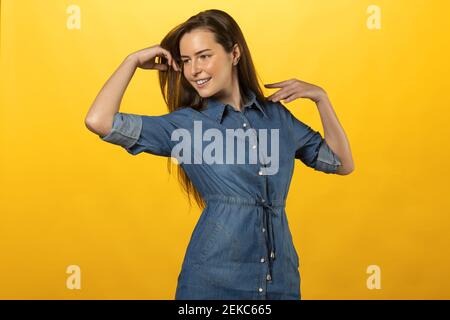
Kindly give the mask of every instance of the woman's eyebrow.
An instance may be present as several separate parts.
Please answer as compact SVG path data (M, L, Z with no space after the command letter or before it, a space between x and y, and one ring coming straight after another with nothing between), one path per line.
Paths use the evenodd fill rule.
M195 53L195 55L199 55L201 53L205 51L212 50L210 49L204 49L202 50L201 50ZM190 56L182 55L180 56L183 57L188 57Z

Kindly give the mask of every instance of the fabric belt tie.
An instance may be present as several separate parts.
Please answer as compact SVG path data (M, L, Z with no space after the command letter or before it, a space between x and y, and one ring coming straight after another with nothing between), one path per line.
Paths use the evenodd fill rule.
M267 280L272 282L273 278L272 268L273 269L272 263L276 256L275 244L273 226L273 222L272 217L276 217L278 214L274 207L270 204L264 199L257 199L256 204L263 207L263 223L264 227L267 231L266 242L267 251L269 256L268 257L269 274Z
M215 201L239 205L240 204L260 206L263 208L263 225L267 232L266 233L265 239L268 255L268 261L269 273L267 277L268 282L273 280L272 275L273 277L272 271L273 267L272 263L276 256L274 233L273 226L273 222L272 218L278 216L278 214L275 208L278 207L285 207L285 200L275 200L269 203L264 199L259 196L255 199L250 199L242 197L236 196L229 196L217 194L211 194L205 196L206 202L213 202Z

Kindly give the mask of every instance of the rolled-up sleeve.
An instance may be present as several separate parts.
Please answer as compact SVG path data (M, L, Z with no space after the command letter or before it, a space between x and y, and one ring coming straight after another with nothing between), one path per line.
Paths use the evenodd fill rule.
M119 145L125 148L129 148L135 144L139 138L142 128L142 120L141 116L133 114L127 114L119 112L115 114L113 121L112 129L109 134L103 137L100 136L101 139L107 142L114 144Z
M314 168L316 170L321 171L327 173L336 173L338 168L341 164L341 162L335 153L331 149L324 138L322 142L319 148L318 156Z
M320 133L296 118L289 110L288 112L289 126L294 143L295 151L295 158L300 160L309 167L313 168L317 171L320 171L329 174L337 172L338 168L341 164L341 162L337 155L334 153Z
M159 116L149 116L126 113L119 112L114 115L112 128L109 134L103 137L98 136L104 141L121 146L130 154L135 155L144 152L156 155L170 157L172 148L171 133L176 127L170 120L170 114Z

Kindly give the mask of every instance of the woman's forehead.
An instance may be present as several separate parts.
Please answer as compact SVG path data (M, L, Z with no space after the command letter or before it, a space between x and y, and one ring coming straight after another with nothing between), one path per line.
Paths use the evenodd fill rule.
M189 56L194 55L201 51L208 49L212 50L216 49L218 44L215 41L213 32L205 31L195 30L191 32L184 34L180 41L180 54L182 55Z

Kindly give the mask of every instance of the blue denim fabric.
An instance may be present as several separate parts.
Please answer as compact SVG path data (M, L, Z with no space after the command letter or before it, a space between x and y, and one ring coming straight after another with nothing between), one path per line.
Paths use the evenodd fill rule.
M173 147L180 141L171 141L171 134L174 129L183 128L194 134L194 121L201 121L203 131L213 127L225 133L225 129L257 129L255 138L259 139L258 129L279 129L279 168L277 174L261 176L260 171L265 165L261 163L250 164L246 155L246 164L230 164L182 163L181 165L207 203L194 229L179 273L175 299L300 299L299 257L294 246L285 210L285 204L294 168L294 160L299 159L307 166L328 174L336 173L340 161L319 133L293 116L285 106L278 102L259 102L253 92L249 90L243 111L239 111L212 98L207 99L207 107L199 111L186 107L161 116L148 116L118 112L115 116L111 132L100 139L121 146L130 154L135 155L144 152L169 158ZM269 133L267 156L271 151L271 138ZM203 143L203 148L209 143Z

